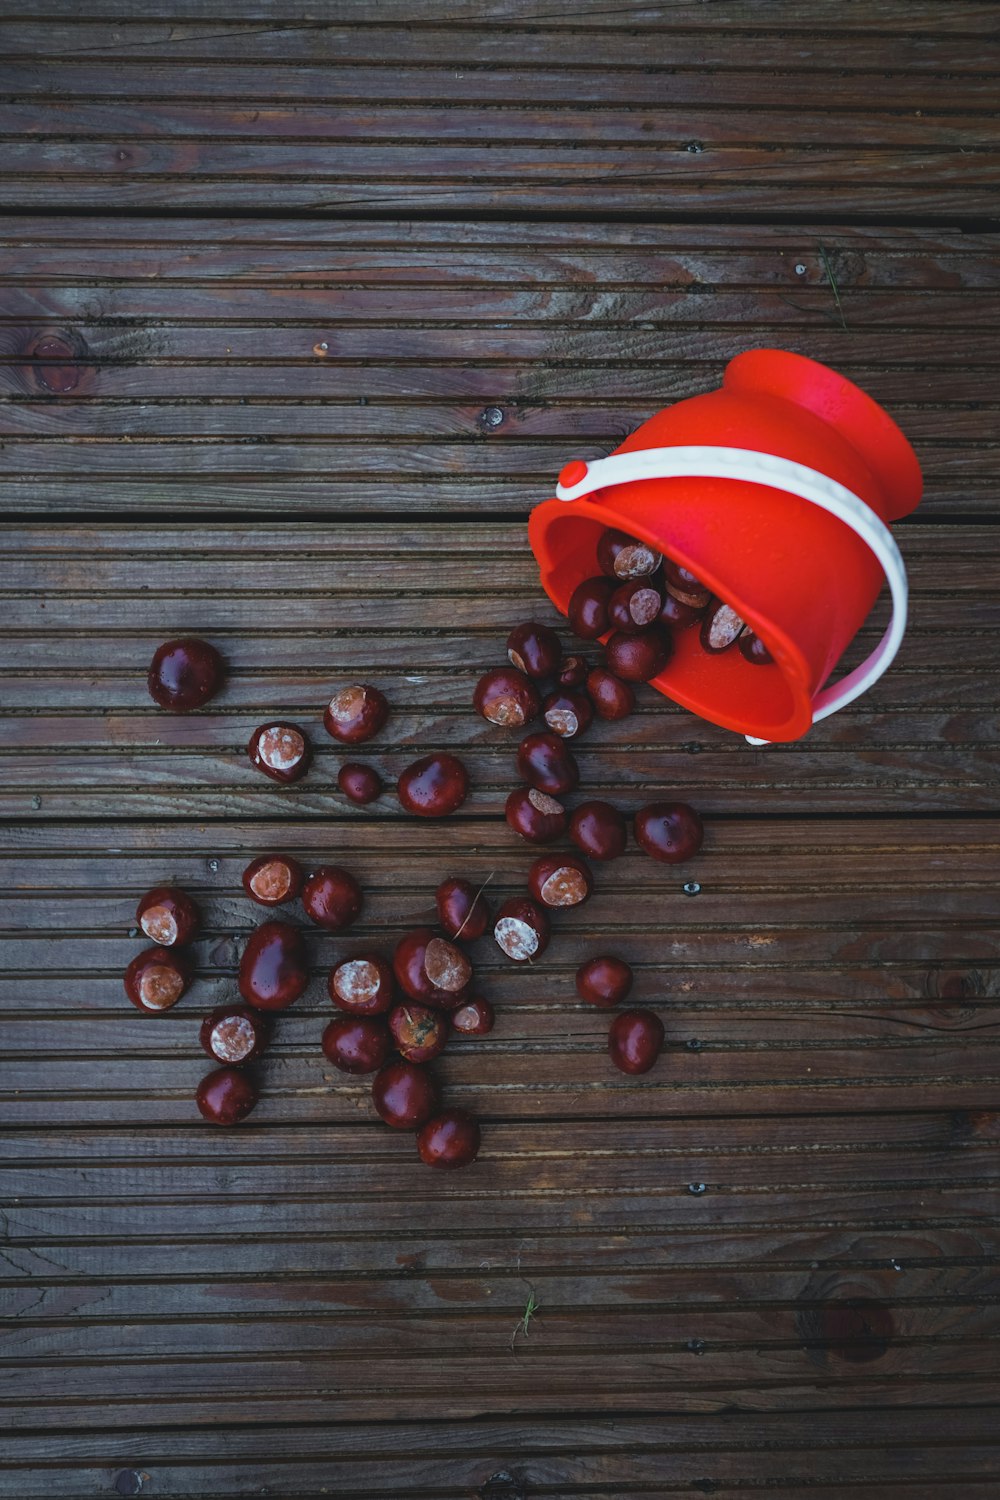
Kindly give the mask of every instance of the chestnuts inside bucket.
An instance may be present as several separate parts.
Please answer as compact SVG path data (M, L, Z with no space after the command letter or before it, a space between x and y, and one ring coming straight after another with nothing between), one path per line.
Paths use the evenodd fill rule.
M713 723L768 742L795 740L852 694L822 689L871 610L889 575L898 645L900 602L905 619L905 574L887 526L916 508L923 490L920 469L910 444L888 414L860 389L828 367L790 352L763 350L741 354L728 365L721 389L682 401L644 422L607 460L569 463L560 477L560 496L535 507L528 531L547 594L564 614L577 585L601 573L597 547L609 527L633 537L664 557L664 570L682 568L733 610L767 650L754 661L738 649L706 651L698 627L672 629L673 654L651 684L666 696ZM894 653L895 646L855 679L870 684ZM891 554L886 573L873 545ZM814 496L794 492L796 482Z

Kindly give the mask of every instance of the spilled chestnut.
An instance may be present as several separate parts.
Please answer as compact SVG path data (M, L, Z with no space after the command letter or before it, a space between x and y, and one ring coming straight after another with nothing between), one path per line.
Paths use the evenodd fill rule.
M312 749L304 730L295 724L284 722L271 722L260 726L253 732L248 743L247 752L252 764L266 776L280 784L289 784L299 781L306 773L312 760Z
M477 889L472 883L454 876L440 883L435 894L439 922L449 938L473 941L483 936L491 922L491 911L481 889Z
M541 704L537 687L523 671L512 666L492 669L480 678L474 691L473 702L476 712L492 724L503 727L520 727L538 715Z
M630 634L619 631L611 636L605 646L607 667L618 678L631 683L647 682L663 671L672 654L673 648L671 637L659 627L653 627L638 634Z
M562 804L548 794L533 788L520 787L513 790L506 799L505 810L506 820L511 829L529 842L544 843L552 841L565 831L568 819L566 810Z
M668 863L681 863L691 858L701 847L704 836L703 824L697 812L687 804L679 802L648 804L636 813L634 823L636 841L646 854L660 861Z
M659 618L663 602L660 590L648 579L632 579L616 590L609 601L608 613L611 630L634 634L655 624Z
M570 655L565 657L557 674L557 683L564 688L577 688L583 686L586 680L588 671L588 664L584 658L578 655Z
M391 1038L384 1021L363 1016L348 1015L331 1021L324 1030L321 1042L323 1053L330 1062L341 1071L352 1074L362 1074L376 1072L383 1066L391 1050Z
M454 943L437 935L431 928L418 928L405 935L397 945L393 958L393 971L398 985L411 1000L452 1010L465 998L472 975L472 967L464 952Z
M711 601L711 591L689 569L669 558L665 558L663 564L663 573L665 588L675 599L697 610L703 610Z
M377 800L383 790L383 783L377 771L371 766L360 763L345 763L339 770L337 780L338 788L349 800L357 805L368 805Z
M307 915L313 922L329 931L339 931L351 925L360 915L363 905L363 895L355 878L346 870L333 866L323 866L313 872L306 881L302 891L302 904Z
M702 620L699 637L702 648L710 654L720 654L733 646L745 628L745 622L732 607L720 600L714 600L709 606Z
M228 1003L217 1007L203 1020L199 1035L200 1044L207 1055L218 1063L233 1067L244 1065L259 1056L270 1043L272 1031L270 1020L266 1015L245 1004Z
M609 629L608 609L610 599L615 591L616 583L604 575L583 580L576 588L571 596L567 610L568 621L573 632L582 639L596 639L606 634Z
M292 857L281 854L266 854L257 858L243 871L242 882L246 894L255 902L264 906L276 906L295 899L301 892L305 877L301 866Z
M543 716L550 731L564 738L571 738L586 731L593 721L593 706L586 694L578 689L560 689L553 690L544 700L542 706Z
M239 1123L250 1113L259 1101L259 1090L254 1080L241 1070L231 1067L220 1067L204 1077L196 1090L196 1104L203 1117L210 1123L227 1126Z
M136 920L142 932L152 942L162 947L171 947L187 944L192 940L200 924L200 915L194 900L177 887L158 887L146 893L137 905Z
M738 648L742 656L753 665L762 665L771 664L774 660L773 656L761 638L752 631L747 628L738 636Z
M515 962L528 962L541 955L547 947L550 939L550 925L545 909L541 904L528 898L514 897L503 904L499 910L494 927L494 938L501 950Z
M283 1010L293 1004L305 990L309 978L308 963L303 936L299 929L281 921L271 921L263 924L253 932L241 957L238 974L238 987L243 998L249 1005L262 1010Z
M603 532L597 546L597 562L602 572L613 579L624 580L646 577L654 573L663 561L661 553L642 541L621 530L610 528Z
M487 999L474 998L466 1001L449 1015L452 1029L464 1035L485 1035L493 1030L495 1023L495 1009Z
M576 990L581 999L592 1005L604 1008L612 1008L622 1003L630 993L633 983L633 971L625 961L610 955L600 955L584 962L577 970L575 978Z
M559 796L574 790L579 783L580 775L577 762L561 736L549 731L531 733L519 745L516 760L518 772L530 787L553 796Z
M620 1071L632 1075L644 1074L653 1067L661 1052L664 1039L664 1025L655 1013L645 1008L621 1012L615 1016L610 1025L608 1048L612 1062Z
M364 742L375 736L384 725L389 715L389 702L378 689L368 684L354 684L340 690L331 698L324 715L324 726L328 734L339 742L352 745Z
M150 695L161 708L174 713L187 712L202 706L214 696L222 684L225 674L224 663L218 651L208 643L198 638L180 638L163 643L154 654L147 675L147 685Z
M425 1063L431 1061L443 1051L449 1034L449 1025L442 1013L417 1002L408 1000L397 1005L388 1015L388 1027L397 1050L405 1060L415 1063Z
M449 815L462 806L469 792L469 780L466 768L458 758L448 753L436 753L414 762L399 777L397 788L398 799L404 810L423 817L439 817Z
M481 1143L480 1125L471 1114L462 1109L450 1109L428 1121L420 1130L417 1137L418 1152L424 1164L441 1169L456 1169L472 1163L477 1157Z
M542 855L532 864L528 876L528 888L532 898L545 907L554 908L567 908L581 905L589 899L593 889L593 880L590 870L582 860L573 855Z
M623 814L612 805L603 800L595 799L582 804L573 812L569 826L569 836L581 853L596 860L610 860L620 857L624 852L627 842L627 827Z
M536 621L529 621L513 629L507 641L507 656L512 665L531 679L540 679L553 675L559 667L562 657L562 648L557 633L549 627Z
M605 721L619 721L630 715L635 708L635 695L633 687L603 667L597 666L589 672L586 681L586 689L598 717Z
M169 1009L180 999L188 987L192 976L190 964L182 954L160 945L143 951L130 962L124 974L124 986L127 997L138 1009L148 1012L157 1012Z
M328 992L332 1001L338 1008L360 1016L380 1015L389 1011L395 999L396 989L393 971L388 962L377 954L365 953L340 961L332 970L328 978Z
M668 629L684 629L703 618L705 606L698 607L682 602L666 588L663 595L663 600L659 617L659 624Z
M438 1090L431 1075L424 1066L404 1061L390 1063L379 1071L372 1083L372 1096L376 1111L384 1122L394 1129L415 1131L436 1112L439 1104Z

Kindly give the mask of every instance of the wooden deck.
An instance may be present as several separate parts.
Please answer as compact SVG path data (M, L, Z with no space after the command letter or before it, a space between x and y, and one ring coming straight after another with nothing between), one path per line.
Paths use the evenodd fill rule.
M997 1431L1000 556L996 495L1000 190L998 8L989 0L680 0L662 5L451 0L217 3L51 0L0 19L0 590L4 1234L0 1494L19 1500L340 1496L348 1500L612 1500L711 1495L720 1500L988 1500L1000 1490ZM231 993L239 941L253 922L238 879L248 858L270 847L354 869L370 897L361 932L382 946L431 912L434 885L450 872L518 891L530 858L502 821L514 745L471 713L471 686L522 617L550 618L525 541L525 517L568 457L601 454L658 406L712 386L738 350L773 344L829 361L887 404L915 443L927 478L925 503L897 532L914 588L912 624L898 664L874 693L794 745L755 750L645 692L636 718L593 730L579 753L587 790L627 806L678 793L706 814L706 849L680 873L629 853L528 975L479 944L477 967L500 1016L493 1035L451 1047L439 1065L449 1098L483 1115L482 1160L455 1176L428 1172L319 1052L334 939L314 939L315 983L282 1024L252 1120L224 1135L197 1119L198 1019ZM333 785L340 756L319 725L331 688L357 677L382 683L396 711L372 758L390 781L418 752L447 745L466 757L475 789L463 813L437 826L401 817L391 792L365 812L349 810ZM169 878L195 893L208 918L193 993L162 1018L139 1016L121 994L138 894ZM669 1033L662 1065L641 1081L612 1074L600 1014L574 1003L571 974L583 956L611 949L631 958ZM209 636L232 666L225 693L198 715L167 718L147 699L144 670L157 643L184 630ZM254 725L279 710L315 732L316 765L301 787L280 791L253 773L242 749ZM851 649L856 661L879 634L879 613ZM530 1292L539 1310L515 1339Z

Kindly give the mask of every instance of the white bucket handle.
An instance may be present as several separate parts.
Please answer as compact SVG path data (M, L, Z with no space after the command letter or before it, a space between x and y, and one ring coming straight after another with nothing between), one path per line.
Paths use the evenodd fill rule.
M867 691L885 672L897 654L905 632L908 602L908 584L904 562L891 532L878 515L855 493L821 472L782 457L740 448L698 445L654 448L614 455L587 463L585 476L570 486L557 485L556 497L568 502L614 485L640 480L682 477L718 478L760 484L796 495L831 514L849 526L870 549L882 568L891 592L892 616L881 640L873 652L837 684L819 690L812 703L813 723L829 716ZM759 746L770 742L747 735L747 743Z

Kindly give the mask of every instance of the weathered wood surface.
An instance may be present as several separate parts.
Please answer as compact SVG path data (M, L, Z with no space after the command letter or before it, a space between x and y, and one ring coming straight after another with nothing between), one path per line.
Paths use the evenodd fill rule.
M43 12L0 17L0 908L4 1184L0 1252L0 1494L19 1500L139 1493L195 1500L260 1493L359 1500L621 1500L638 1495L984 1500L996 1491L1000 920L997 725L1000 531L996 530L998 38L993 0L677 0L668 6L436 0L245 1L236 17L209 0L121 0L97 13L47 0ZM654 866L634 850L599 876L591 905L560 921L545 961L525 973L475 944L478 979L500 1017L492 1035L455 1042L437 1066L449 1099L483 1115L485 1150L468 1173L433 1174L371 1116L365 1084L334 1073L320 1053L329 964L356 940L384 947L431 914L434 885L451 872L517 892L531 857L500 817L517 742L472 715L471 686L526 614L554 621L525 548L524 519L568 457L603 454L658 406L713 386L735 352L776 345L828 360L888 405L915 443L928 483L921 511L896 531L913 583L911 627L898 662L875 692L795 745L755 750L645 692L628 725L596 727L578 749L586 790L633 809L659 795L684 795L706 813L705 851L683 869ZM235 992L234 966L254 919L238 883L245 862L269 847L355 869L368 901L350 942L310 933L311 984L263 1064L264 1101L240 1130L213 1133L195 1115L199 1017ZM190 888L205 912L193 991L168 1015L140 1016L121 993L139 893L167 879ZM576 1002L572 973L582 957L611 949L635 961L637 998L662 1012L668 1045L657 1071L626 1081L604 1056L602 1015ZM334 786L341 755L319 723L331 688L356 677L384 684L395 714L369 751L390 787L373 809L349 808ZM230 663L225 691L202 713L173 719L152 708L143 681L155 645L181 630L209 635ZM467 807L439 826L404 818L390 788L403 765L436 745L461 752L474 778ZM306 782L281 791L250 770L243 748L254 725L279 712L308 726L318 755ZM844 659L859 661L881 632L881 606ZM539 1311L515 1337L530 1292Z

